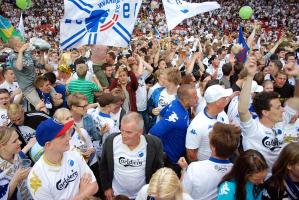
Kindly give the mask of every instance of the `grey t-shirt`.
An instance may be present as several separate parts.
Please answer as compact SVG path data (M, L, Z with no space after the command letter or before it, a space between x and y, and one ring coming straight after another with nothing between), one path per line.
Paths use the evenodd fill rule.
M10 54L9 58L11 63L11 65L18 83L22 91L30 91L35 88L34 87L33 85L35 78L35 65L36 61L34 60L30 51L25 51L23 54L23 68L22 70L18 70L16 67L17 53L14 52Z

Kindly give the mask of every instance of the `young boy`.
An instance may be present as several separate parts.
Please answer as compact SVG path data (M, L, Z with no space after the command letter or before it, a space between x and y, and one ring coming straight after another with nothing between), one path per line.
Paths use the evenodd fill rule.
M99 109L94 109L90 112L89 110L88 112L93 118L99 131L102 136L102 141L98 150L96 147L97 156L101 157L102 147L102 145L105 141L107 137L113 133L117 133L120 132L119 127L118 127L116 122L111 118L110 113L114 111L117 104L120 100L120 98L116 96L114 96L110 93L102 93L97 97L97 101L100 107Z
M39 144L44 147L44 154L34 165L29 174L27 180L29 189L34 199L45 200L53 199L58 200L66 199L79 200L91 196L96 193L99 188L93 173L84 160L77 152L69 151L70 147L69 143L71 136L70 136L74 122L73 120L69 121L64 124L61 124L52 119L48 119L42 122L41 122L36 131L36 138Z

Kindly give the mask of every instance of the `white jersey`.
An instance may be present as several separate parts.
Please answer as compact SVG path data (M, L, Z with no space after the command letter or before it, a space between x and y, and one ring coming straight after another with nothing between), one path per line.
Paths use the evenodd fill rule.
M147 184L148 185L144 185L138 193L138 194L135 200L147 200L148 198L147 190L148 190L149 185ZM190 196L189 194L185 193L183 193L182 196L182 200L193 200Z
M146 69L143 74L138 78L138 88L136 92L136 100L137 110L140 111L145 111L147 108L147 90L145 81L150 75L150 74Z
M217 193L218 185L224 175L230 171L233 165L229 160L220 160L212 157L208 160L193 162L189 165L186 172L183 177L182 184L184 190L191 195L194 200L212 200L217 199Z
M135 199L139 190L146 184L145 173L146 161L146 157L147 151L146 153L147 143L145 137L141 136L140 144L133 150L130 150L127 145L123 144L121 135L119 135L114 138L113 143L113 148L114 170L114 174L112 183L112 187L115 195L123 194L127 196L131 199Z
M92 111L87 114L89 114L91 115L94 121L97 128L100 132L100 133L103 137L102 138L102 142L100 145L98 142L94 142L94 146L96 150L97 155L100 157L101 157L102 151L102 145L105 141L108 136L114 133L116 133L120 132L119 128L115 122L111 117L109 114L106 114L102 112L97 109L93 109ZM104 133L101 132L101 129L105 126L107 126L107 124L109 128L108 132Z
M165 87L161 92L160 96L159 97L158 104L158 108L161 110L168 105L174 100L175 100L176 96L175 94L169 94L168 95L167 90ZM157 118L157 121L155 122L157 122L161 119L159 115Z
M284 140L285 133L284 133L283 129L274 128L272 129L267 127L260 123L259 118L255 119L255 120L251 118L246 122L240 122L240 126L242 131L243 140L242 141L244 150L253 149L258 151L263 155L266 160L270 171L279 154L281 150L284 146L285 145Z
M0 127L4 125L5 124L9 124L10 121L7 114L7 109L0 108Z
M10 95L16 90L20 87L19 86L17 82L13 82L12 84L7 82L8 81L4 81L0 86L0 88L7 89Z
M203 110L203 111L196 115L196 116L192 121L189 126L187 130L186 139L186 148L189 149L198 149L198 154L197 156L198 160L205 160L209 158L211 154L211 152L209 142L209 134L213 127L216 122L219 122L227 124L229 123L228 117L224 111L218 114L216 118L212 118L206 113L206 109Z
M79 190L80 180L84 173L92 174L92 182L95 182L96 180L94 175L84 160L77 152L73 151L68 151L64 152L62 160L60 165L54 165L50 163L45 159L44 155L37 161L31 170L28 176L27 182L30 192L34 199L39 200L68 200L79 194Z
M151 87L149 88L148 93L148 98L149 100L151 96L155 89L162 87L158 82L156 83Z
M84 128L80 128L80 134L76 131L74 131L71 137L70 143L71 149L74 148L76 148L82 151L83 146L86 147L86 150L92 148L94 148L93 144L90 137L88 133ZM97 158L93 153L90 157L88 162L90 166L97 162Z

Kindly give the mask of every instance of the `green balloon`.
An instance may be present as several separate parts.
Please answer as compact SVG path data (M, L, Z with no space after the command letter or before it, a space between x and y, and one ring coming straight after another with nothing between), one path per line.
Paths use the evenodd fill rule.
M247 20L250 19L254 11L253 10L250 6L244 6L240 9L239 14L239 15L243 20Z
M24 10L30 8L32 5L32 1L30 0L16 0L16 4L20 9Z

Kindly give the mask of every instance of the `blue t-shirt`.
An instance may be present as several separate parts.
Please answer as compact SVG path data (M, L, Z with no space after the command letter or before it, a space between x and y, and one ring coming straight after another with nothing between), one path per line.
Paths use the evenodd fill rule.
M236 187L236 183L233 181L227 181L223 183L222 183L219 188L218 191L218 196L217 200L235 200ZM254 184L250 182L247 182L245 186L246 192L246 200L261 200L262 198L262 189L260 192L257 197L258 198L255 198L254 193Z
M176 99L161 110L160 115L162 119L150 129L149 133L156 136L160 138L162 142L164 151L169 159L172 163L176 164L179 158L185 155L185 149L186 133L189 123L189 115L187 110L183 106L178 99Z

